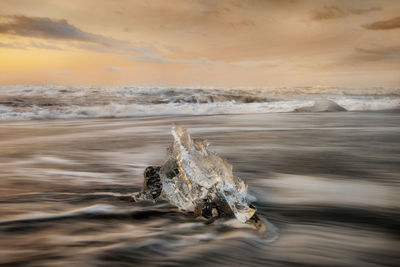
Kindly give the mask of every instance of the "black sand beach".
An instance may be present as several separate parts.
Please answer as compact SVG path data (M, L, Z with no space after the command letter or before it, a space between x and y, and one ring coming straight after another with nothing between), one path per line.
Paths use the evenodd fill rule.
M281 113L236 115L142 117L138 118L18 121L0 122L0 265L11 266L94 266L184 266L191 265L270 266L313 265L336 266L396 266L399 262L399 230L400 116L398 112L336 112L332 113ZM210 148L233 164L235 173L248 182L250 194L256 198L255 204L261 216L269 220L279 230L279 237L259 236L253 230L234 221L218 221L208 225L201 219L195 219L165 202L155 204L146 202L131 202L130 194L139 191L142 185L143 171L146 166L161 164L165 155L165 149L171 141L170 128L173 123L178 123L187 128L193 137L207 139L211 142Z

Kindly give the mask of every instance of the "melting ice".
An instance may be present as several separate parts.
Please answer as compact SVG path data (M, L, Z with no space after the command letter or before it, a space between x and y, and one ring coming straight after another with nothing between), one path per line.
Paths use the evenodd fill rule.
M234 176L232 172L232 165L209 150L207 141L192 139L188 131L176 124L172 129L172 134L174 138L174 143L167 149L167 158L163 166L152 167L148 167L145 172L145 180L143 190L134 198L138 199L151 199L164 198L174 205L183 210L192 211L197 215L202 215L205 217L212 217L230 215L234 215L240 222L259 221L255 214L256 210L249 202L247 198L247 184L238 177Z

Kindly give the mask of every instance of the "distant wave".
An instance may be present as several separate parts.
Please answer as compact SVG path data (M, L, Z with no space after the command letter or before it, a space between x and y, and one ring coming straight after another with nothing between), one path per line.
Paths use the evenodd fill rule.
M366 88L308 87L248 89L187 88L161 88L127 87L100 88L92 87L42 86L25 86L0 86L0 120L18 120L41 119L116 117L146 116L159 115L189 115L228 114L257 113L313 111L311 107L325 99L333 102L347 111L361 111L395 109L400 109L400 88Z

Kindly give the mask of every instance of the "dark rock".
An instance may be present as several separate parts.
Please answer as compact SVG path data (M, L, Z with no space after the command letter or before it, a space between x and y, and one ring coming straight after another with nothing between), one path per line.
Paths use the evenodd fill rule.
M141 191L135 198L151 200L152 199L154 200L160 196L162 191L162 184L160 178L160 174L161 166L150 166L145 169L144 174L144 182L143 187Z

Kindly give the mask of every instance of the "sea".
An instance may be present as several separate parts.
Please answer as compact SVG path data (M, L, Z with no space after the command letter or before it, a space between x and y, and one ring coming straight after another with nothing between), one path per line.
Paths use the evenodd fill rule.
M0 87L0 266L399 266L400 259L400 88L368 88L308 87L257 88L228 88L92 87L15 85ZM177 123L187 129L193 138L205 139L210 143L209 149L233 165L233 173L248 183L248 197L268 228L263 234L233 218L221 218L212 222L176 208L167 201L133 201L132 194L141 190L143 183L143 171L148 166L161 165L165 161L166 150L173 140L170 128Z

